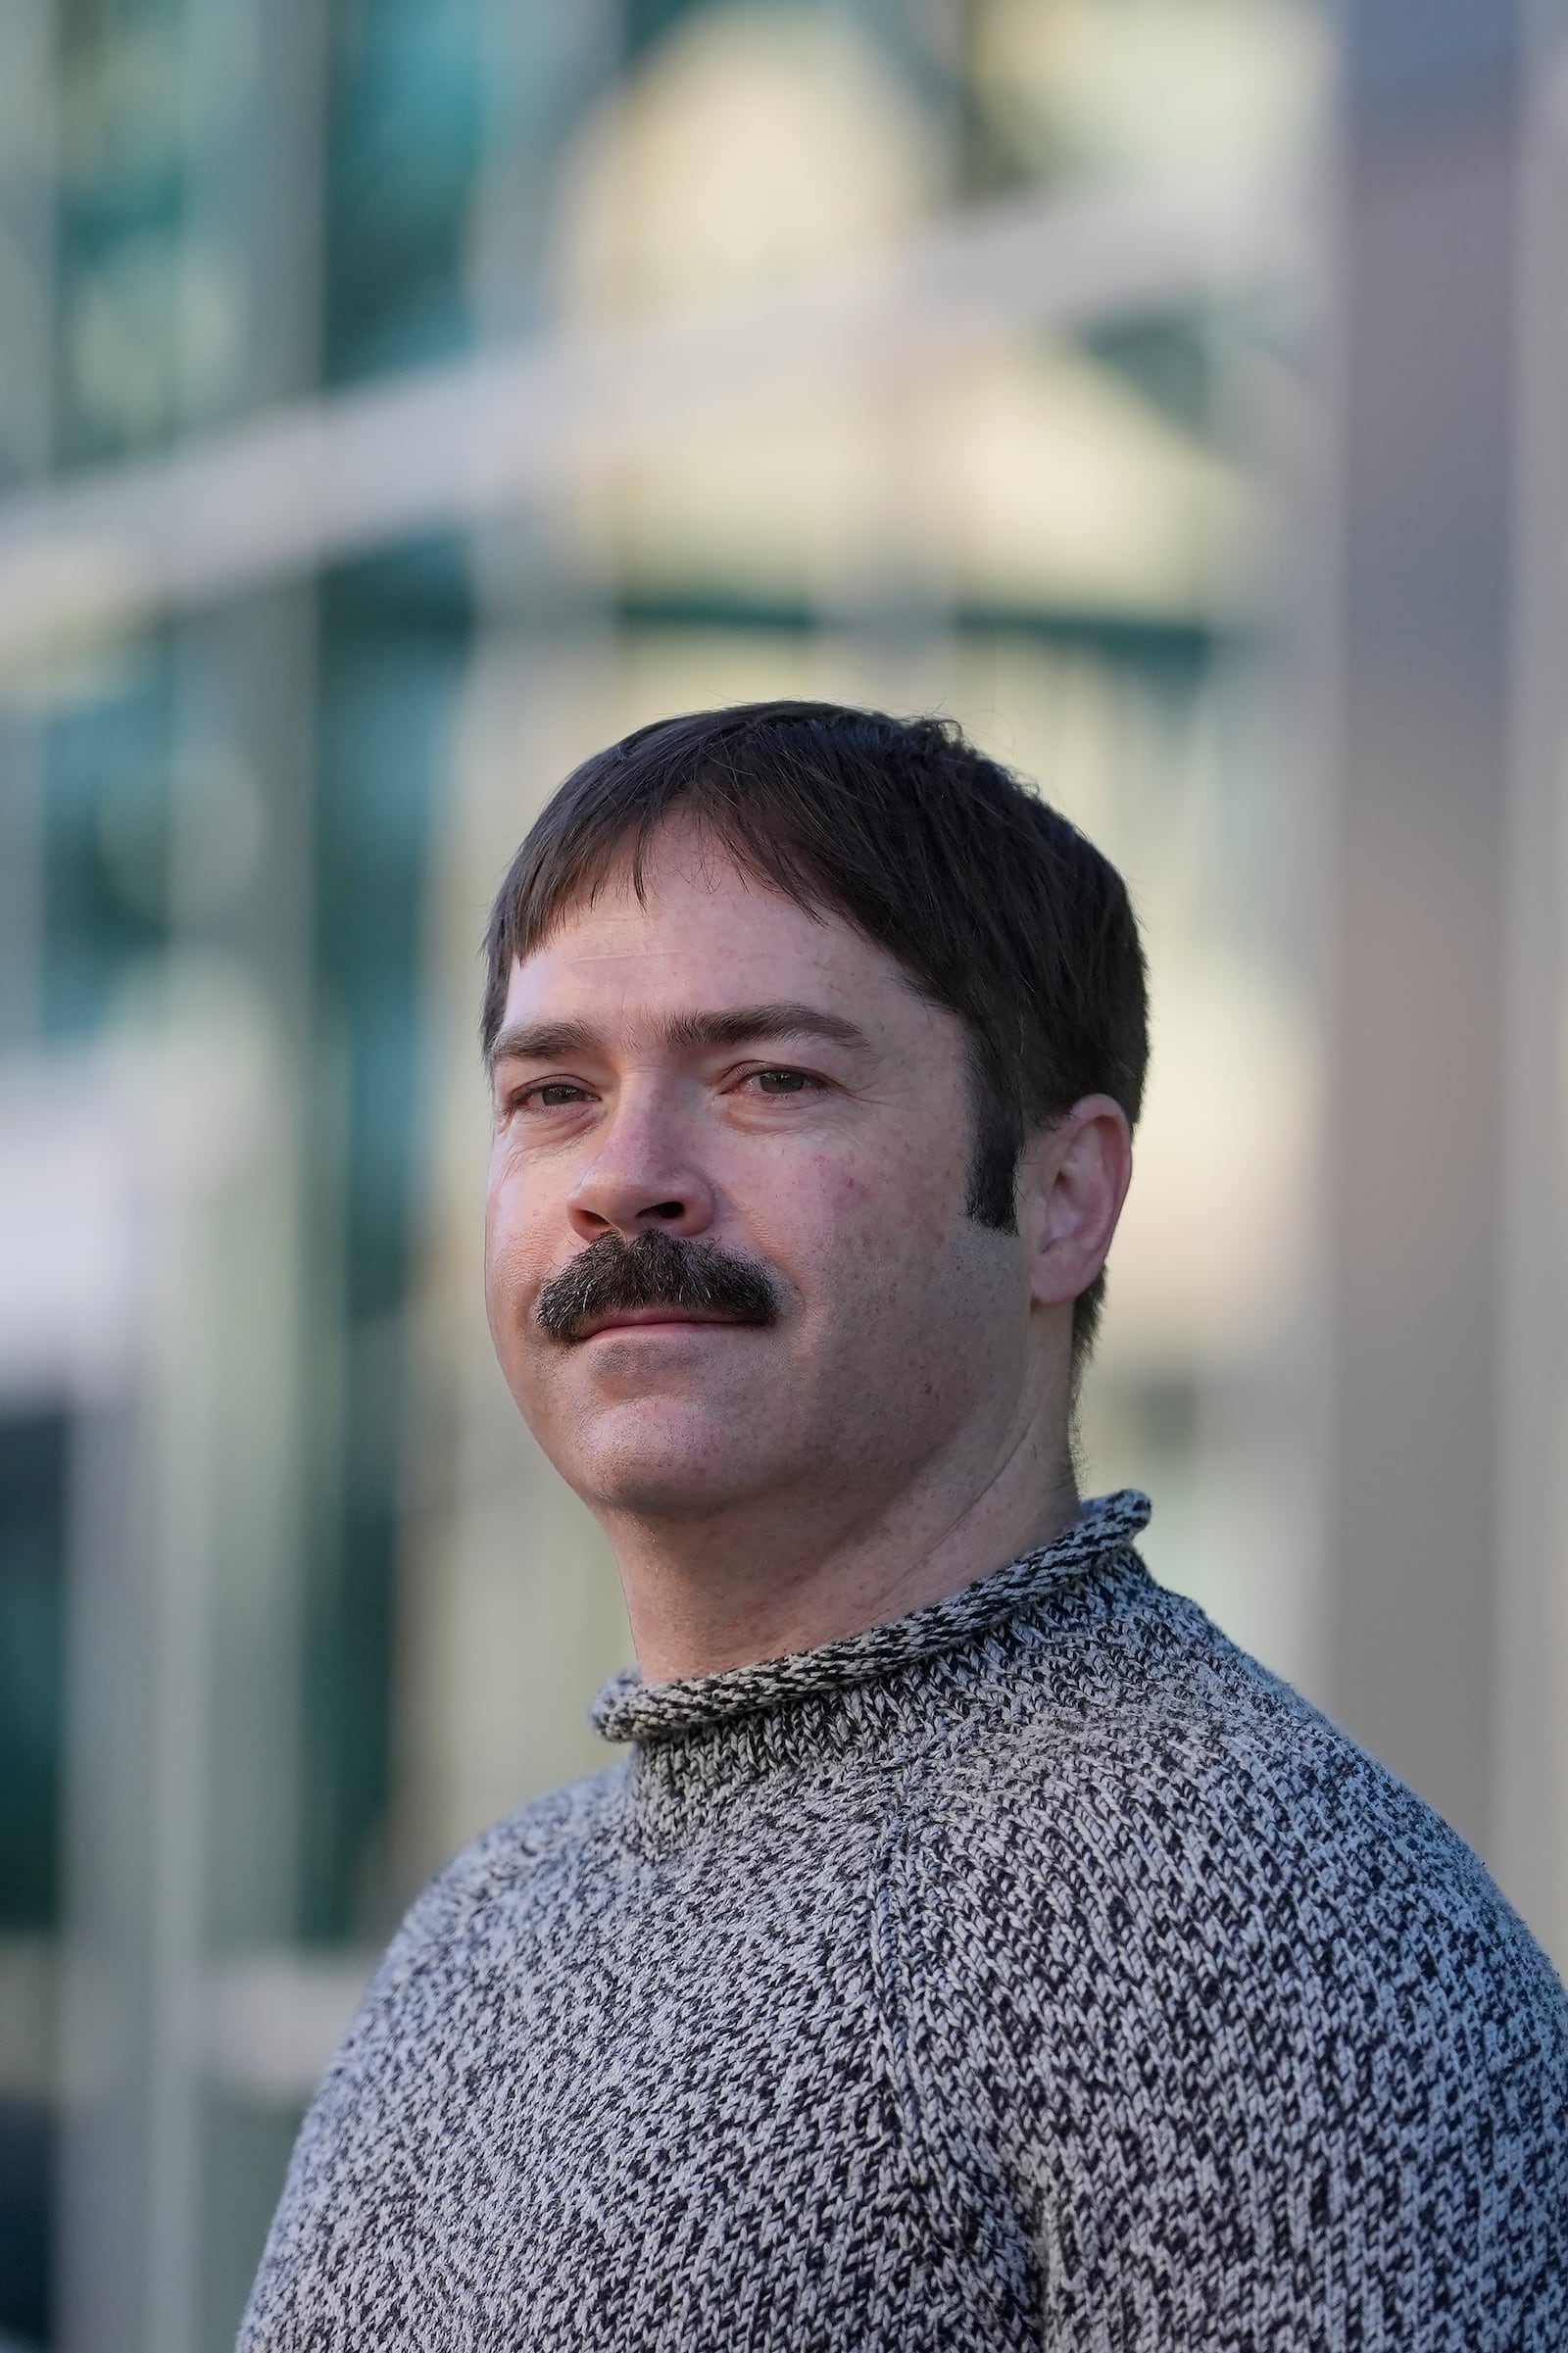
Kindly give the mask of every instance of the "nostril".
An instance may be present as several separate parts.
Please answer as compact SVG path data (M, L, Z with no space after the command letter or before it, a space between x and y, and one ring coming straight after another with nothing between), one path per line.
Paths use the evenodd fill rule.
M679 1218L683 1212L683 1204L675 1200L654 1205L652 1212L654 1216L667 1221Z

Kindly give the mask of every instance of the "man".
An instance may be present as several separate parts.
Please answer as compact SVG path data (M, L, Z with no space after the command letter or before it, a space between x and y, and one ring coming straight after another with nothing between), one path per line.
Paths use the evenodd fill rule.
M1127 1180L1147 1053L1142 956L1121 880L1084 838L947 726L785 703L664 721L584 764L540 817L504 883L490 928L484 1036L496 1100L486 1269L492 1335L521 1413L614 1541L640 1664L600 1696L597 1723L631 1758L483 1836L415 1906L307 2120L241 2339L247 2353L827 2348L1318 2349L1557 2353L1568 2344L1568 1999L1477 1861L1422 1803L1144 1571L1132 1546L1149 1505L1130 1493L1080 1507L1070 1439L1073 1397Z

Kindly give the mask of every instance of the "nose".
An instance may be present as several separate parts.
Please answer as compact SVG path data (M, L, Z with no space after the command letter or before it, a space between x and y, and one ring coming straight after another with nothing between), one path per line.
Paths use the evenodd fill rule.
M568 1198L567 1213L574 1232L587 1243L612 1230L628 1241L638 1232L656 1227L682 1238L700 1234L711 1223L714 1212L713 1189L693 1164L670 1121L650 1105L638 1106L623 1104L600 1138L598 1152L581 1173Z

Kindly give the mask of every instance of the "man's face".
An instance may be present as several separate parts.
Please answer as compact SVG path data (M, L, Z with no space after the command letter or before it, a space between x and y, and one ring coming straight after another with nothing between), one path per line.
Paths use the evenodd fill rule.
M513 971L494 1063L495 1130L487 1206L486 1302L498 1355L523 1415L563 1476L606 1516L692 1518L770 1497L808 1527L867 1519L955 1451L981 1459L1004 1446L1022 1409L1028 1351L1026 1245L964 1214L974 1120L964 1034L955 1017L920 1001L895 962L840 918L812 915L673 827L656 842L641 905L621 872ZM699 1279L669 1286L663 1272L673 1260L695 1263Z

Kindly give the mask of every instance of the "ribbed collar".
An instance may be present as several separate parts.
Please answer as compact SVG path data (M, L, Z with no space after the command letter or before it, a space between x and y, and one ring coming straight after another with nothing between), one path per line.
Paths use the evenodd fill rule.
M1050 1544L1025 1554L1012 1564L913 1613L821 1647L706 1676L645 1686L635 1668L622 1671L602 1690L591 1711L594 1726L607 1740L634 1742L645 1757L677 1744L700 1742L719 1729L878 1683L915 1664L963 1649L1017 1618L1039 1615L1061 1589L1074 1584L1126 1546L1148 1523L1152 1506L1138 1491L1126 1490L1086 1503L1075 1524Z

